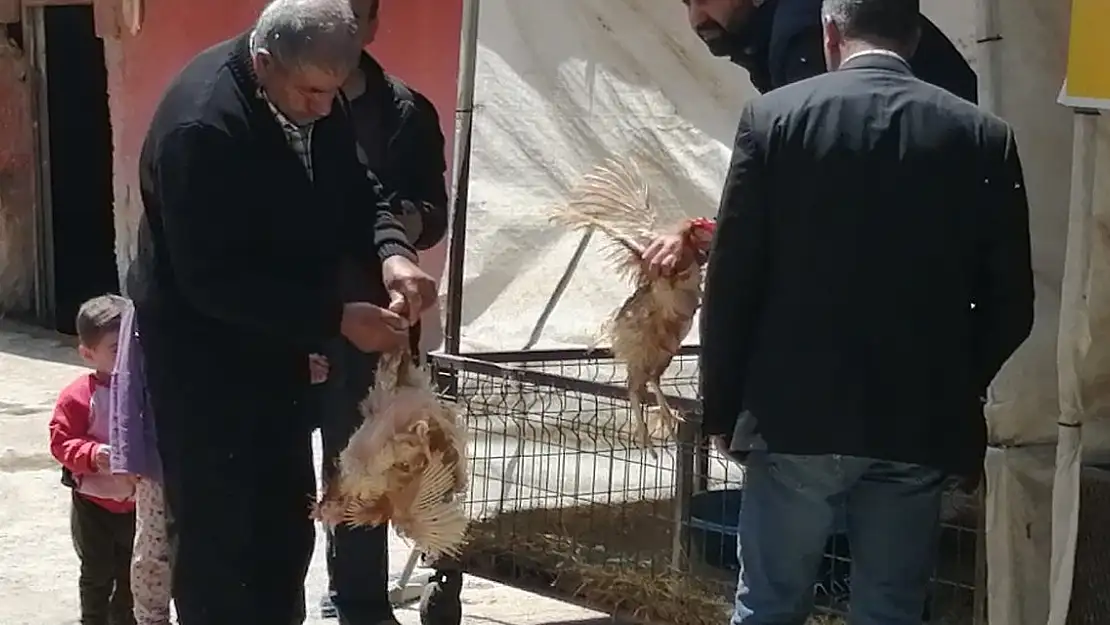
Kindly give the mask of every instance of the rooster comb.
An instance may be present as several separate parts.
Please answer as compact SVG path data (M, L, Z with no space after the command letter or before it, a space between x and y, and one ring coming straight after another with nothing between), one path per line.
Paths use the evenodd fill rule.
M703 230L711 234L715 232L716 222L713 220L706 218L694 218L689 221L689 225L693 229Z

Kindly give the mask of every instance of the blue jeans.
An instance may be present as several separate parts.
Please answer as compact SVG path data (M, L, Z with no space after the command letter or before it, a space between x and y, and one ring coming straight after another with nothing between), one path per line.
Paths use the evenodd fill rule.
M920 625L939 536L941 499L947 475L928 467L837 455L807 456L754 452L749 456L739 524L738 554L741 566L732 625L803 625L813 608L813 589L838 508L846 510L851 562L850 625Z

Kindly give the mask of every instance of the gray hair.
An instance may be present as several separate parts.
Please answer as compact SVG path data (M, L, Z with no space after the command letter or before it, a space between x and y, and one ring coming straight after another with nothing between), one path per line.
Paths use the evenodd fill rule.
M835 24L845 38L869 40L878 39L889 42L902 44L914 41L920 29L920 0L822 0L822 18Z
M264 51L272 57L277 65L285 69L296 69L308 66L330 71L346 72L355 66L361 46L361 41L356 17L348 0L273 0L264 9L257 20L252 36L252 49L254 53Z

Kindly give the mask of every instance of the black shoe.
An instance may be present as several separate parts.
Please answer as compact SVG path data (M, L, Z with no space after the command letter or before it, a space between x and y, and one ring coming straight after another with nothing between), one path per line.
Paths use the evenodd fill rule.
M461 593L463 574L459 571L438 571L425 588L421 598L419 609L421 625L461 625L462 614L461 607Z
M319 605L320 611L320 618L325 619L339 619L342 625L346 622L340 616L337 608L334 603L330 594L321 598ZM401 625L392 614L377 618L371 618L368 623L374 625Z

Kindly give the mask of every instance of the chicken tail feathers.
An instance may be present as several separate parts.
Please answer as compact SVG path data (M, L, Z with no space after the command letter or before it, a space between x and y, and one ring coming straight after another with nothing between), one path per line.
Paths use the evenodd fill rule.
M551 218L553 222L577 229L597 228L613 242L608 251L611 259L622 272L637 275L641 269L641 257L647 244L654 236L657 217L649 189L635 162L610 159L584 176L582 183L572 193L568 203L556 209Z

